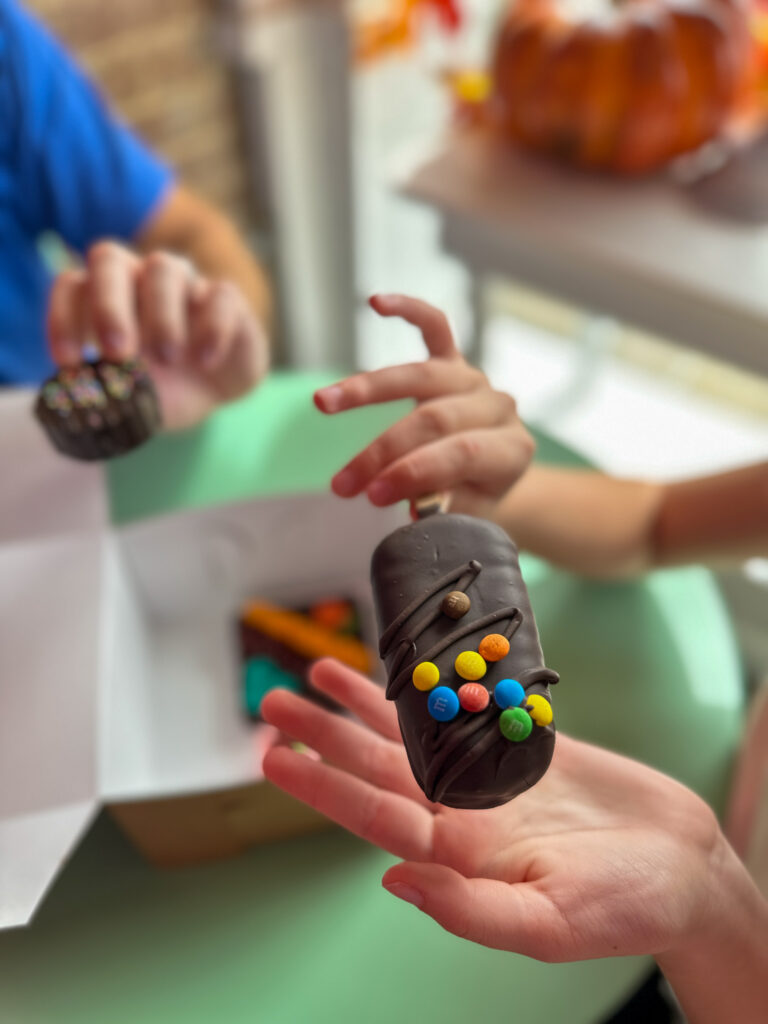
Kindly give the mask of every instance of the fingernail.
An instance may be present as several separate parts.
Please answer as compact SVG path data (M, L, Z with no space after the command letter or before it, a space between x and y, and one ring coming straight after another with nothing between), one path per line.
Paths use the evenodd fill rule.
M58 360L61 366L65 366L76 365L81 362L81 354L79 346L74 340L67 339L59 341L58 346Z
M199 357L200 364L205 368L209 369L216 363L218 351L216 344L208 344L201 349Z
M387 884L383 887L394 896L419 908L423 907L424 901L424 897L422 893L416 889L403 883L393 883Z
M338 495L344 497L353 495L357 488L357 476L352 470L346 469L335 475L332 481L332 490Z
M383 505L391 503L395 500L395 494L393 486L387 480L378 480L371 484L367 491L367 495L371 502L377 505Z
M340 410L343 406L344 391L342 387L335 385L318 391L317 396L326 412L335 412Z
M322 760L321 756L318 753L299 741L293 741L290 745L292 750L301 754L311 760L318 762Z
M126 337L120 331L109 331L105 337L105 345L110 352L118 356L126 354L128 345Z
M162 359L166 364L171 365L175 364L177 362L178 354L178 350L175 345L168 343L163 343L160 347L160 354Z

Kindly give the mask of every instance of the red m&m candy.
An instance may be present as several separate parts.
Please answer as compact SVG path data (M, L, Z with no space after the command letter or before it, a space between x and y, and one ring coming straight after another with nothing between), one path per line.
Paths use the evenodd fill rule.
M459 689L458 694L459 702L462 708L469 712L479 712L483 710L488 706L490 697L488 690L482 684L471 682L463 684Z

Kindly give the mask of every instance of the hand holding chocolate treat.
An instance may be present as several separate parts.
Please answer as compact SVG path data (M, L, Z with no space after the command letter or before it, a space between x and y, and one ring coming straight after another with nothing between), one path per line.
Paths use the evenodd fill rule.
M536 626L513 543L499 526L470 516L437 513L396 530L380 544L373 555L371 573L380 631L380 653L388 669L387 698L396 702L400 729L414 776L429 800L460 808L489 808L504 803L535 784L545 772L554 753L555 733L549 685L558 682L557 674L544 666Z
M206 278L190 261L160 250L139 255L109 240L92 245L83 268L65 270L53 281L46 324L53 361L77 379L84 373L83 388L90 389L90 370L83 367L85 349L93 344L107 363L117 367L117 376L124 364L129 378L138 358L151 376L165 429L172 431L195 426L222 405L246 394L262 379L268 367L269 351L265 326L259 314L260 304L256 295L247 296L229 275ZM97 411L100 371L97 367L95 391L92 396L84 395L89 411ZM144 394L146 376L136 381ZM86 426L76 418L71 424Z

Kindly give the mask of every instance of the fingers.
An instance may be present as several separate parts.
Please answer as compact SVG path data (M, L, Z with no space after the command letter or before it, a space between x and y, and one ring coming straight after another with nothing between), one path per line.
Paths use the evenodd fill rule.
M433 816L427 809L402 795L383 791L330 765L312 760L287 748L278 747L267 752L263 764L265 776L277 786L362 838L398 856L418 861L431 857Z
M241 330L246 314L245 304L238 289L231 283L224 281L200 282L193 296L193 315L190 341L193 360L208 372L214 371L225 362Z
M188 262L166 253L156 252L147 257L142 266L137 281L139 319L144 348L152 351L161 362L172 365L182 361L187 340L187 310L192 279Z
M386 740L351 720L320 707L304 698L285 690L275 690L265 696L261 709L262 717L273 726L317 752L328 762L382 790L394 792L406 796L427 808L431 807L414 780L402 745Z
M331 485L334 492L341 497L352 497L364 490L387 467L413 450L448 436L479 428L502 426L506 422L517 423L516 402L507 393L485 390L424 403L386 431L342 469L333 479Z
M122 360L142 352L169 366L184 363L186 367L197 371L204 387L214 387L219 399L235 397L249 389L265 373L269 357L266 338L239 289L232 283L195 278L187 261L165 252L155 252L142 259L113 242L100 242L89 250L86 270L68 271L58 276L52 288L48 313L48 330L53 358L62 366L81 362L83 345L92 339L106 358Z
M451 329L445 314L438 309L421 300L397 294L391 295L375 295L369 300L372 308L380 315L386 317L397 316L416 326L421 332L428 350L431 356L446 359L451 359L460 355L455 343Z
M62 273L55 280L50 293L47 320L47 331L51 355L54 361L61 366L73 366L80 362L82 348L87 339L88 327L87 304L87 276L84 271L75 270Z
M520 423L503 430L494 429L474 430L446 438L421 447L387 467L367 488L368 499L376 506L387 506L404 499L411 500L432 492L449 490L461 486L474 486L484 494L495 496L505 493L522 474L530 463L535 447L530 435Z
M354 375L332 386L318 390L315 395L315 403L322 412L331 414L373 404L378 404L405 399L414 399L419 402L468 391L485 381L484 374L460 360L450 362L433 360L425 362L401 365Z
M309 670L309 680L313 687L349 710L368 726L385 738L399 742L401 737L394 704L386 700L382 687L374 683L358 672L331 658L324 658L315 663Z
M101 352L108 358L125 359L137 354L139 347L139 330L135 299L135 274L140 262L133 254L119 245L109 242L101 242L91 248L87 257L88 269L87 300L89 319Z
M567 922L550 900L531 883L510 884L503 881L490 879L468 879L451 868L433 863L405 863L393 867L383 876L382 885L392 894L417 906L447 931L481 945L518 953L548 962L579 959L581 955Z

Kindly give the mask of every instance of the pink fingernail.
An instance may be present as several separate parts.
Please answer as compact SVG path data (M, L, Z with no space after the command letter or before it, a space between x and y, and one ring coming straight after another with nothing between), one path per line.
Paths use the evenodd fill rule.
M62 366L76 365L81 362L81 353L78 344L73 340L66 339L58 342L58 347L59 361Z
M217 349L216 345L212 344L206 346L201 350L199 358L201 364L204 368L209 369L215 365L217 358Z
M387 480L378 480L371 484L367 490L367 494L372 503L379 505L389 504L395 500L395 494L393 486Z
M178 360L178 351L175 345L168 343L164 343L160 349L160 354L163 361L169 365L174 365Z
M393 882L394 883L384 884L384 888L394 896L419 908L423 907L424 901L424 897L422 893L416 889L403 883Z
M320 390L317 397L321 400L324 411L333 413L340 410L343 406L344 391L340 386L336 385Z
M109 331L105 337L105 345L109 352L119 357L120 356L127 354L128 343L126 338L120 331Z
M332 483L333 491L338 495L344 497L350 496L355 493L357 486L357 477L353 470L346 469L341 471L333 478Z

